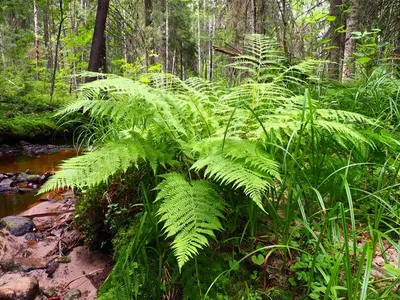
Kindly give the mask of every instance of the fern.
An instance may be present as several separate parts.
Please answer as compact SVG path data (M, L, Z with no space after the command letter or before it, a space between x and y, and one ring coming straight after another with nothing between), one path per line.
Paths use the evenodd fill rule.
M163 200L157 213L160 217L160 222L164 222L164 230L168 238L174 236L174 240L172 244L172 248L178 262L179 270L191 258L198 254L199 250L208 245L208 241L206 236L215 237L214 231L222 229L219 219L223 217L222 211L224 206L223 201L216 188L212 183L203 180L188 182L183 175L176 173L171 173L162 176L165 180L156 187L159 192L156 201Z
M70 159L61 164L60 170L45 183L41 188L40 193L59 188L67 187L78 188L92 187L102 182L106 182L109 177L119 172L125 172L130 166L135 165L137 166L140 161L149 161L154 170L159 162L163 164L167 162L172 163L172 158L165 153L159 150L155 150L145 139L136 134L134 139L118 140L107 144L95 151L86 153L82 155Z
M232 184L233 188L238 189L243 188L245 194L249 196L262 210L264 210L262 202L263 196L269 187L273 185L273 178L281 178L278 171L279 165L273 160L272 160L262 147L257 142L235 139L228 139L224 141L211 139L205 142L201 151L200 158L193 164L192 169L197 170L205 169L204 175L213 179L223 184Z

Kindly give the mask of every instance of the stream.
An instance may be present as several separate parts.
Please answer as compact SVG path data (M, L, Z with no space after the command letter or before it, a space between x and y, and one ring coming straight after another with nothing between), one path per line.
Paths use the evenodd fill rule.
M0 153L0 173L9 173L24 172L29 169L34 174L42 175L46 172L54 173L57 169L57 167L62 161L77 155L76 150L70 149L63 150L52 153L20 153L12 155ZM7 193L0 193L0 218L10 215L16 215L37 204L38 204L40 199L46 198L46 194L36 195L37 190L32 190L22 194L13 192Z

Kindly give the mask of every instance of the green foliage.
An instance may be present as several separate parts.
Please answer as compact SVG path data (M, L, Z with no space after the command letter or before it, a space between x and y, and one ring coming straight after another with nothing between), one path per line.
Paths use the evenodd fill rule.
M137 166L138 162L143 160L149 157L149 160L155 163L157 162L157 156L152 156L154 153L144 139L137 135L135 139L127 140L123 140L115 142L110 142L97 151L89 152L66 161L61 166L61 170L41 187L41 192L48 191L53 189L66 187L79 188L93 187L101 183L108 182L109 177L119 172L125 172L130 166L135 165Z
M156 200L163 200L157 213L160 217L160 222L164 222L164 230L168 238L169 237L175 236L172 248L178 261L178 265L180 269L191 258L197 255L199 250L209 244L206 236L216 238L213 231L222 229L219 219L223 217L222 211L224 206L223 201L214 185L206 181L195 181L187 182L181 174L171 173L163 176L165 180L156 187L159 192Z
M204 295L210 285L213 281L226 267L222 258L217 256L214 258L213 253L209 253L210 251L199 255L184 266L179 275L179 283L182 288L183 299L204 299ZM223 300L228 299L224 291L229 283L234 283L228 279L230 278L225 277L219 281L217 285L207 299L214 299Z
M269 157L269 156L259 143L237 139L215 140L211 139L202 142L203 145L198 145L201 152L199 159L193 164L192 169L199 171L205 167L204 175L217 181L221 184L231 185L235 189L243 188L245 193L263 210L263 202L262 204L263 195L273 183L273 177L278 178L280 177L278 170L278 164Z
M96 186L96 188L88 189L85 194L78 194L78 199L76 203L76 211L74 216L74 220L78 230L82 233L85 244L92 248L101 248L106 241L112 238L104 223L104 216L106 208L104 201L104 197L107 187L105 184Z
M114 299L128 300L129 299L156 299L159 288L155 282L157 275L157 265L154 263L156 259L149 254L146 249L147 240L151 237L152 226L154 226L149 215L146 213L134 221L128 231L119 235L123 246L118 256L116 264L113 270L99 291L97 299L103 300Z
M289 260L288 247L295 247L290 255L303 254L287 276L313 297L331 298L365 296L370 286L371 252L383 239L393 241L399 224L396 212L398 199L391 193L398 190L398 131L396 110L398 83L383 74L345 89L329 86L317 79L320 62L306 61L290 65L274 41L258 35L249 38L243 54L231 66L241 73L233 86L211 83L198 78L182 80L172 75L155 72L142 76L136 81L112 75L84 85L80 90L80 97L66 106L57 116L80 115L84 121L79 134L83 144L93 145L95 150L63 163L60 171L43 186L42 191L67 186L83 190L103 184L111 186L115 183L136 186L139 181L148 190L127 205L120 205L118 201L110 201L105 215L107 225L118 231L125 222L112 222L120 215L127 215L129 220L135 223L126 235L116 235L118 255L116 266L101 292L103 298L114 294L123 299L160 296L161 290L176 295L173 290L180 277L185 296L185 287L196 284L192 297L213 294L203 284L201 255L206 247L228 252L225 241L234 248L228 262L243 261L237 255L247 257L252 266L261 269L249 273L253 280L267 280L268 263L275 264L277 259L269 253L254 253L255 241L278 247L285 262ZM365 225L372 242L360 250L356 242L358 223ZM245 287L241 286L249 298L259 297L260 281ZM357 96L357 90L369 99L375 99L365 113ZM228 294L232 291L225 287L227 278L224 274L209 283L212 288L221 279L221 287ZM382 96L382 104L374 98L387 87L391 89ZM176 269L183 274L168 277L172 269ZM224 299L225 295L219 290L212 297ZM140 213L129 214L132 207L143 209ZM387 106L378 113L372 106ZM345 246L341 248L337 246L344 238ZM146 286L149 281L157 283L151 287ZM373 217L364 211L374 210ZM161 223L164 235L158 230ZM196 277L188 278L194 271Z

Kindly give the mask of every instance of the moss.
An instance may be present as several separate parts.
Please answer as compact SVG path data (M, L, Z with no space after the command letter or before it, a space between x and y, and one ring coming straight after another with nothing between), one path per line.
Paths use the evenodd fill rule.
M44 95L42 86L36 84L29 92L23 91L14 92L6 90L0 93L0 136L4 139L12 138L27 139L39 136L52 136L58 127L57 121L54 117L54 112L58 110L61 106L69 100L71 96L66 94L62 95L57 98L50 104L48 94Z

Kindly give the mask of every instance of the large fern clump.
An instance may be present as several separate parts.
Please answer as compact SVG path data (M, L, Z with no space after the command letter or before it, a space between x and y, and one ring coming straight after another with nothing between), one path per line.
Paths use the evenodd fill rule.
M160 256L159 266L163 265L168 250L161 247L170 246L180 271L223 231L226 214L230 204L227 199L235 199L235 204L248 214L249 219L242 230L242 238L249 226L253 238L260 216L275 218L275 228L284 243L289 240L292 221L300 214L308 227L306 212L316 216L315 202L326 214L326 203L335 203L339 197L326 187L343 181L351 164L362 165L374 151L396 151L400 146L393 137L380 129L380 122L356 112L341 110L322 97L318 98L310 91L308 82L319 84L317 75L323 62L313 60L290 64L275 41L260 35L251 35L246 42L245 53L229 66L239 71L238 83L230 87L197 78L182 80L170 74L152 73L135 80L110 75L106 78L85 84L80 91L80 97L60 111L58 115L79 114L87 122L81 127L86 130L81 135L93 149L63 163L60 170L42 187L41 192L57 188L69 187L84 190L102 183L109 183L117 174L120 178L129 169L140 169L140 173L151 174L151 180L141 182L151 190L145 203L146 211L142 220L150 223L153 244L149 241L144 222L117 260L116 269L106 282L102 299L108 299L116 292L136 298L141 295L142 282L150 277L138 264L145 260L149 249ZM166 239L168 243L160 243L159 239Z

